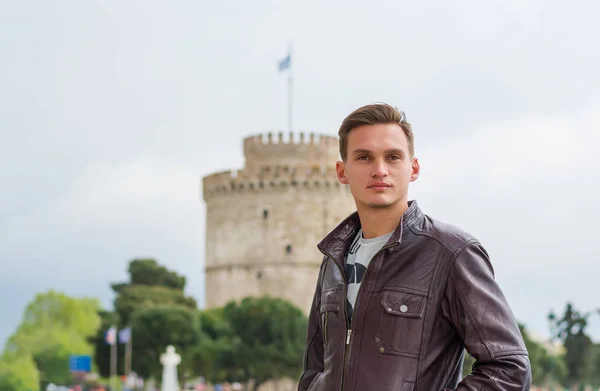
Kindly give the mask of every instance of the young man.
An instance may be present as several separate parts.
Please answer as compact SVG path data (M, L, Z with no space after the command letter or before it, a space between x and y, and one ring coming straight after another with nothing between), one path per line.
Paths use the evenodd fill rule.
M385 103L360 107L344 120L339 131L341 161L336 164L338 181L348 185L355 200L357 211L339 224L318 246L324 256L310 313L303 372L298 391L433 391L452 390L521 391L531 389L531 373L527 350L510 307L496 282L488 254L476 238L455 227L436 220L424 214L414 201L408 201L408 186L419 177L419 163L414 154L413 132L403 113ZM463 353L465 349L477 360L471 375L462 380Z

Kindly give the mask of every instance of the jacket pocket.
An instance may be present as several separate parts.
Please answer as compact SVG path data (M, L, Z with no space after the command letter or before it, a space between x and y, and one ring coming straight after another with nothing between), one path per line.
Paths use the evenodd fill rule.
M330 327L329 323L330 319L330 313L332 316L341 311L340 310L340 305L336 302L338 299L335 291L329 291L331 292L326 292L321 295L321 307L320 305L319 310L321 317L321 329L323 337L323 344L326 345L329 343L329 333ZM331 319L334 321L336 319Z
M389 290L384 292L381 301L382 309L383 309L378 333L376 339L379 349L382 354L388 354L404 356L414 358L418 358L420 353L420 348L424 322L424 315L427 298L426 294L402 291L395 291Z

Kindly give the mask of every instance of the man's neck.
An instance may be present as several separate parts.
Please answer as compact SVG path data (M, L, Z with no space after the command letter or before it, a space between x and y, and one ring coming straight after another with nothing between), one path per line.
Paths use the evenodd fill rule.
M364 238L367 239L384 235L395 230L400 222L403 214L405 213L408 208L408 203L405 201L401 201L387 208L372 208L365 206L357 210L359 216Z

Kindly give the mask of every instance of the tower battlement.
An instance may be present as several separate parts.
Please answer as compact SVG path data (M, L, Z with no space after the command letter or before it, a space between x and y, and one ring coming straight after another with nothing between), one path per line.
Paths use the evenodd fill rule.
M292 132L285 134L282 132L275 133L271 132L270 133L254 135L247 137L243 140L243 145L245 160L245 167L251 170L263 166L272 166L283 165L294 166L333 165L339 158L339 149L338 138L334 136L304 132L300 132L296 134Z
M311 167L305 166L300 167L288 166L262 166L258 172L245 170L229 170L208 175L203 178L203 195L205 200L212 197L273 190L291 188L312 189L339 189L341 186L336 177L335 166L319 166L315 165Z

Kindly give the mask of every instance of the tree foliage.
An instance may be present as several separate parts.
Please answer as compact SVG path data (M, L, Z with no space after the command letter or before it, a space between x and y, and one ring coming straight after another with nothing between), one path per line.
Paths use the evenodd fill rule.
M84 338L93 335L99 326L100 320L97 314L100 305L97 300L86 298L73 298L51 290L46 293L38 294L33 301L29 303L23 315L22 320L17 330L8 340L5 347L5 351L12 352L28 353L39 348L40 344L45 343L44 338L47 333L52 333L54 329L61 329L70 333Z
M583 376L585 383L597 388L600 388L600 344L594 344L588 348L587 356L585 361L586 365L584 369L584 376Z
M224 314L224 307L215 307L217 308L206 309L200 313L200 319L201 329L204 334L211 339L215 340L223 336L232 336L233 331Z
M160 378L162 369L160 362L160 356L164 353L168 345L173 345L182 357L182 361L179 370L180 375L192 374L194 370L192 360L194 348L199 344L201 338L198 311L183 307L161 306L155 306L136 311L131 324L135 334L133 341L132 349L136 359L135 369L137 373L144 377Z
M185 307L191 309L197 309L196 301L193 298L185 296L183 291L172 288L161 286L132 285L123 286L114 301L115 310L119 317L120 324L124 327L130 324L130 321L136 310L149 307L171 305Z
M128 285L162 286L176 290L183 291L186 284L186 278L178 273L169 270L163 266L158 264L156 260L152 259L135 259L130 262L128 269L130 277L129 283L123 284L112 284L112 287L115 292L119 293L120 287Z
M114 301L114 312L101 311L102 324L93 338L96 353L94 359L102 376L108 377L110 373L110 347L105 341L105 333L112 326L116 326L119 330L130 326L132 335L132 369L141 375L157 375L157 364L160 368L159 356L169 344L177 345L173 335L178 329L161 328L145 324L139 319L145 319L159 325L175 324L173 327L179 327L176 318L188 316L183 314L192 314L196 317L197 305L195 299L184 294L186 278L173 271L169 270L152 259L134 259L128 264L129 280L125 282L110 284L116 295ZM117 374L122 376L125 372L125 346L117 343ZM154 333L153 338L146 338L149 329ZM197 346L192 346L185 348L191 350ZM148 364L151 360L155 361L153 365ZM188 327L181 330L185 333ZM198 323L197 319L194 324Z
M6 344L3 355L6 361L8 357L32 360L38 371L38 377L42 385L50 382L62 384L67 383L71 378L69 371L69 355L92 355L93 348L87 339L95 333L100 323L97 311L100 306L97 300L85 298L80 299L70 297L54 291L38 294L26 308L21 323L14 334L10 336Z
M545 346L531 338L526 328L523 324L519 324L519 328L523 337L529 356L533 378L532 380L534 385L553 384L564 384L567 374L567 370L565 362L562 355L552 354Z
M562 341L565 351L565 360L567 369L566 386L577 384L582 381L585 373L586 363L586 359L588 355L588 350L592 345L592 341L585 332L591 312L583 313L577 310L571 303L567 303L565 309L564 314L559 318L552 310L548 316L552 330L552 336Z
M38 390L40 381L39 373L33 360L25 355L5 354L0 360L0 390L6 391Z
M251 381L255 389L268 380L286 377L296 378L301 373L307 323L307 319L303 312L292 304L282 299L265 296L261 297L247 297L238 302L231 301L221 310L216 310L202 317L206 322L202 326L203 332L208 336L202 345L196 357L200 366L204 365L203 372L213 381L235 381L246 382Z
M194 349L192 358L194 367L197 373L203 375L211 383L233 382L242 379L244 375L239 367L237 367L238 363L236 356L240 340L235 334L229 322L225 317L224 311L224 307L217 307L200 312L200 321L201 333L203 337L199 345Z

